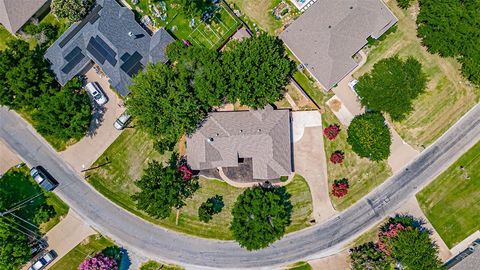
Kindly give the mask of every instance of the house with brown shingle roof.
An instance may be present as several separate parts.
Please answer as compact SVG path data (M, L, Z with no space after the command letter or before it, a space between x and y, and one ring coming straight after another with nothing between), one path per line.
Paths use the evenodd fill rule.
M397 19L384 3L380 0L319 0L310 7L279 36L308 71L327 91L332 88L358 66L352 57L366 45L369 37L377 39L396 23Z
M292 172L292 148L290 110L274 110L270 105L262 110L258 110L227 112L211 112L200 128L193 134L187 137L187 161L193 170L206 170L227 167L238 167L243 160L248 159L252 162L253 179L262 180L273 180L285 176L289 176Z
M0 22L10 33L15 34L31 17L36 17L46 11L49 7L51 0L0 0Z

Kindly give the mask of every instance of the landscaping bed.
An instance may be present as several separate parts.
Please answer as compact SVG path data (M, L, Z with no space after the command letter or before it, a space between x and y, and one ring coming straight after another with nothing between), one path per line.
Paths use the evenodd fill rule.
M478 143L461 157L435 180L420 192L416 196L421 207L430 222L449 248L451 248L471 234L480 229L480 206L479 202L480 192L480 143Z
M402 58L412 56L420 62L429 80L426 91L414 100L413 105L414 110L402 121L393 123L395 129L403 139L415 148L421 150L439 137L463 115L479 101L480 89L473 86L461 75L459 62L452 58L445 58L428 53L417 36L417 29L415 13L411 11L417 7L407 10L403 10L397 7L396 1L389 1L387 4L399 20L397 30L389 35L383 40L374 44L369 52L367 62L353 76L357 78L371 70L374 64L380 60L397 54Z
M233 187L220 180L210 180L203 178L199 179L200 187L191 198L185 200L186 204L180 211L178 225L175 224L176 214L173 210L167 219L156 219L137 209L135 203L131 197L138 189L133 182L141 176L143 170L150 160L166 161L171 154L160 155L153 148L153 143L144 132L134 129L126 129L119 137L92 166L92 168L105 163L107 156L110 163L97 169L90 171L87 176L88 181L100 192L115 203L138 216L151 222L173 230L202 237L229 240L234 239L229 228L232 218L231 211L238 195L242 193L243 189ZM287 228L287 232L299 230L309 226L312 210L311 197L308 185L302 177L297 175L292 183L287 186L287 191L292 195L291 201L294 206L291 225ZM214 216L212 220L208 223L201 222L198 217L198 209L202 202L215 195L223 196L224 208L222 212Z

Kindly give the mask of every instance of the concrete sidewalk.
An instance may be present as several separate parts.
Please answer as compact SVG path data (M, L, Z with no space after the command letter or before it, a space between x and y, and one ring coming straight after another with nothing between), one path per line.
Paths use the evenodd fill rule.
M9 148L0 140L0 176L2 175L9 170L9 169L18 164L22 162L21 161L19 157Z
M411 161L415 159L420 153L419 151L415 149L403 140L395 130L391 124L388 123L392 137L392 143L390 147L390 151L391 151L390 155L388 159L388 163L394 173L398 172L401 169Z

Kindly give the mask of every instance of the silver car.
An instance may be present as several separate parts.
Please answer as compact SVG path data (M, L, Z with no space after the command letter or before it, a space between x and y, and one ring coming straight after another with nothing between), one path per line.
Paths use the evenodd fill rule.
M129 122L131 118L131 115L126 112L126 111L120 115L118 119L115 121L114 126L117 130L121 130L125 128Z
M95 82L90 82L85 87L87 91L93 98L98 105L102 105L106 103L108 101L106 96L101 89L101 87Z
M27 269L30 270L40 270L45 269L45 267L53 261L57 256L57 254L52 250L42 256L33 264Z

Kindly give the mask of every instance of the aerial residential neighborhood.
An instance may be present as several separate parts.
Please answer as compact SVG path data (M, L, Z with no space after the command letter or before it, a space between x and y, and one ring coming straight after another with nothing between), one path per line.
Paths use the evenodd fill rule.
M108 270L209 269L362 270L381 269L432 270L437 269L480 270L480 47L480 0L21 0L0 0L0 270Z

